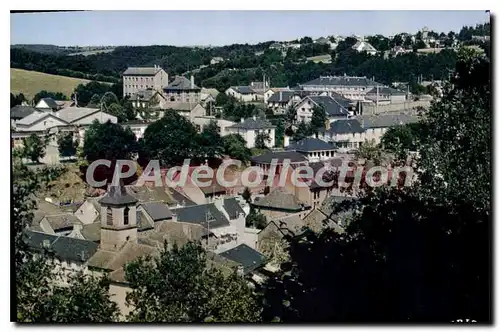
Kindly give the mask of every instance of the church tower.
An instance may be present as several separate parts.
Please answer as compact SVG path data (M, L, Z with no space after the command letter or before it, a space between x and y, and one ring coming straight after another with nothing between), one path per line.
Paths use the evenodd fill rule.
M125 188L122 183L118 186L110 186L107 195L100 199L101 211L101 231L100 246L102 250L118 251L128 241L136 242L137 238L137 217L136 204L138 200L126 192Z

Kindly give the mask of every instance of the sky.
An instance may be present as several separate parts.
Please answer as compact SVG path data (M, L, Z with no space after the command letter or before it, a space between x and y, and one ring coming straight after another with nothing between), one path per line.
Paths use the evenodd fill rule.
M308 36L315 38L330 35L364 35L375 34L392 35L403 32L415 33L425 26L437 32L459 31L463 25L473 25L486 22L488 17L484 10L474 11L453 11L448 11L101 11L11 14L11 44L51 44L63 46L78 45L111 45L174 45L178 46L197 45L212 45L217 46L235 43L247 43L252 44L271 40L282 41Z

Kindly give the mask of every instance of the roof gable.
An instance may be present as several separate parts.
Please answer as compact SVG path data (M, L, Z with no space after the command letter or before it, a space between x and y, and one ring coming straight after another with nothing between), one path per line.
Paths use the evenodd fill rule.
M228 250L219 254L221 256L225 258L238 263L242 265L244 273L245 274L252 272L262 266L263 266L266 260L265 256L259 252L245 244L241 244L236 247Z

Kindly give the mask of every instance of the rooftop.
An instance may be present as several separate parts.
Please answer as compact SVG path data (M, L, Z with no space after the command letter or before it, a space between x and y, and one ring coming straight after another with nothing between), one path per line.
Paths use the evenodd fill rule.
M100 109L96 108L90 108L72 107L68 107L58 111L57 114L58 118L59 118L69 123L92 114L100 111Z
M305 138L301 140L296 142L291 143L288 147L285 148L288 150L292 150L304 152L315 151L329 150L333 150L336 148L331 144L326 142L320 139L314 138Z
M241 94L252 94L256 92L251 88L252 87L247 86L231 86L230 88L237 92Z
M326 131L325 128L320 129L320 132L325 132L330 134L334 134L357 133L362 133L365 131L358 120L354 119L341 119L330 123L330 128Z
M299 211L303 210L308 206L302 202L294 195L281 188L277 188L264 197L258 198L254 201L252 205L261 208L267 208L284 210L295 211Z
M59 108L59 106L52 98L48 97L46 98L41 98L39 102L44 101L46 105L50 108L55 110Z
M126 75L146 76L153 76L157 74L158 72L162 70L162 68L158 67L130 67L123 73L124 77Z
M398 114L386 114L384 115L362 115L355 118L361 123L363 128L382 128L411 123L417 122L421 119L416 115Z
M236 128L252 130L255 129L268 129L275 128L275 126L273 125L268 121L264 119L254 117L252 118L248 118L236 123L233 125L226 127L229 128Z
M172 209L171 212L176 215L177 221L182 222L197 224L202 226L205 228L209 227L214 228L229 226L229 220L225 217L223 213L217 209L213 203L211 204L195 205L179 208ZM209 220L210 224L206 221Z
M13 119L21 119L26 117L32 114L33 113L38 113L42 112L38 109L30 106L25 106L17 105L13 107L12 107L10 111L10 117Z
M360 86L364 87L382 85L376 82L365 77L343 76L320 76L320 77L300 85L303 86Z
M202 89L195 85L191 85L191 81L185 77L181 76L176 76L174 80L166 87L165 86L164 90L199 90Z
M302 154L298 152L294 151L281 151L277 152L268 152L258 156L252 157L252 162L264 164L272 163L270 162L276 158L278 163L283 163L285 159L289 159L291 163L303 163L307 162L307 158Z
M310 99L316 104L321 107L323 107L328 117L329 116L335 116L344 115L348 116L349 112L347 108L349 107L347 99L343 98L338 100L332 97L328 96L309 96Z
M254 271L260 267L263 266L266 260L265 256L259 252L245 244L241 244L236 247L221 253L219 255L225 258L238 263L242 265L244 274L246 274Z
M138 201L137 199L129 194L124 186L120 185L121 186L110 186L106 195L98 201L102 205L128 205L137 203Z

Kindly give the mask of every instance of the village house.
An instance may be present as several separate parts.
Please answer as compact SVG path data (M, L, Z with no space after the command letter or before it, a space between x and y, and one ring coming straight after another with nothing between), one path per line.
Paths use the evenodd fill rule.
M360 41L356 42L352 47L352 49L357 51L358 52L366 52L371 55L375 55L377 54L377 50L369 43L365 41Z
M255 115L254 117L245 119L242 118L240 122L238 122L233 125L226 127L226 133L231 134L239 134L245 139L247 148L252 148L256 146L256 141L257 137L260 133L267 134L269 139L264 141L265 145L270 148L275 146L275 126L268 121L263 119L257 118Z
M351 105L351 101L344 98L336 94L335 97L329 96L306 96L295 106L296 114L296 122L302 122L309 123L312 119L313 111L314 107L321 107L325 112L327 117L330 122L340 119L344 119L354 114Z
M357 116L356 120L360 123L364 130L364 137L363 141L372 141L376 144L380 143L382 137L389 128L394 126L417 122L421 119L417 115L400 114L381 114L379 115L365 115Z
M123 74L123 96L130 96L140 91L145 90L149 88L158 91L162 91L163 88L168 85L168 74L159 66L155 65L154 67L129 67Z
M357 119L345 119L326 124L326 127L318 131L318 138L327 142L334 143L338 152L345 152L357 149L362 145L365 140L365 130Z
M214 65L218 63L222 62L225 60L221 57L213 57L210 62L210 65Z
M151 88L147 88L149 89L142 90L132 94L129 99L132 104L134 108L140 108L161 109L167 109L167 103L165 98L161 92Z
M248 102L257 101L258 99L257 94L251 87L247 86L231 86L225 91L226 95L231 96L242 102Z
M251 205L264 215L265 215L268 220L273 220L291 215L297 215L301 218L305 217L311 207L297 199L294 194L288 192L282 188L276 188L263 197L256 197Z
M294 106L300 102L305 96L309 95L309 93L305 91L287 90L282 90L272 93L267 100L267 107L272 110L275 115L285 114L289 108Z
M56 101L51 98L47 97L48 98L41 98L35 106L35 108L36 108L43 111L52 111L54 112L62 108Z
M399 103L404 103L407 99L407 93L390 87L379 87L377 86L371 90L366 93L365 99L372 101L377 104L381 105L385 105Z
M269 98L275 93L281 91L288 91L292 90L288 87L276 87L274 88L268 88L264 93L264 103L267 103Z
M299 85L300 88L305 91L318 92L334 92L350 100L363 100L367 92L377 86L381 86L383 85L365 77L341 76L320 76L320 77L308 82Z

